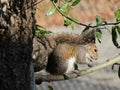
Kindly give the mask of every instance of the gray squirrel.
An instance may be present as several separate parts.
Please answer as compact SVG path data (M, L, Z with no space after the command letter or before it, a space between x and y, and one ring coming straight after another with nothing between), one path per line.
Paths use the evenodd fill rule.
M90 66L98 59L98 55L97 48L95 42L95 32L92 30L91 30L87 32L86 33L81 35L71 34L66 33L60 34L54 36L50 35L44 35L40 38L38 39L40 43L44 49L42 51L46 52L44 54L41 53L43 52L39 51L39 55L38 53L37 56L41 55L42 56L38 59L40 60L36 60L34 55L33 54L35 61L40 61L43 59L43 60L47 62L43 65L45 66L43 70L43 68L39 69L41 73L41 74L46 75L46 73L49 74L60 75L73 72L74 70L74 65L75 63L82 64L86 64ZM47 58L43 58L43 55L45 55L46 57ZM41 64L38 65L38 67L43 64L42 63L42 61ZM36 63L32 63L35 65L36 65ZM40 48L38 49L41 50Z
M95 62L98 58L98 54L96 45L93 43L88 44L84 45L69 44L65 43L63 44L59 44L54 50L50 57L49 57L46 69L46 71L50 73L50 74L61 75L73 72L75 69L74 65L75 63L82 64L86 64L90 66L92 66L93 62Z

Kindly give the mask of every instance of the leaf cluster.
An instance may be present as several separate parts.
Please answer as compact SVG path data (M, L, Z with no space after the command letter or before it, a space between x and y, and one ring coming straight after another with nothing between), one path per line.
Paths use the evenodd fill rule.
M49 31L43 27L37 24L34 26L35 31L35 35L38 37L39 37L45 34L49 34L53 32Z
M112 41L114 45L118 48L120 48L120 42L118 41L120 38L120 26L118 25L112 25L112 27L110 31L108 32L111 32ZM100 27L101 25L102 27L105 22L107 25L107 21L104 21L100 18L101 17L97 15L96 18L96 23L97 23L96 27L97 25L96 30L97 34L96 32L96 37L101 44L102 35L102 31L101 31ZM120 22L120 10L117 10L114 15L114 16L116 20L116 22Z
M58 1L61 2L58 6L53 5L55 6L53 6L47 11L46 16L49 16L53 14L58 10L62 13L69 17L70 15L70 8L75 6L79 4L80 2L80 0L63 0L66 2L62 2L62 0L61 1L59 0L51 0L53 3L58 4ZM64 16L63 15L64 25L64 26L68 27L66 26L71 26L71 27L74 31L74 22L73 22ZM79 21L77 18L73 17L71 19L76 22L80 22Z

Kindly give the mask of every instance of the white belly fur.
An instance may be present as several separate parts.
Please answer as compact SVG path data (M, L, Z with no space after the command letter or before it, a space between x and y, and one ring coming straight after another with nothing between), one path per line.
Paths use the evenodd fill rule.
M68 66L67 69L65 73L72 73L70 72L74 71L74 63L76 62L76 58L74 57L70 57L67 61Z

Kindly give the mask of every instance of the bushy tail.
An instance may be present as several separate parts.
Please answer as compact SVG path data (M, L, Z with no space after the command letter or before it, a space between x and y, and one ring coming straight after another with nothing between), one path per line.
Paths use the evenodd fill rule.
M53 37L57 44L62 43L67 43L80 44L94 43L95 43L95 34L94 30L89 30L79 35L77 34L63 33L55 35Z

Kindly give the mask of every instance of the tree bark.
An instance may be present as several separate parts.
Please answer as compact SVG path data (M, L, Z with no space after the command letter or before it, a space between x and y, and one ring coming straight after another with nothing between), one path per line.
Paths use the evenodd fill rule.
M30 78L33 77L33 73L31 72L32 66L31 62L32 60L32 55L31 57L32 49L32 40L34 35L34 31L33 27L35 23L35 20L34 16L35 12L35 8L30 6L36 1L34 0L1 0L0 3L0 90L33 90L34 87L31 87L31 84L34 84L34 81L35 80ZM33 80L33 82L31 81L32 80Z

